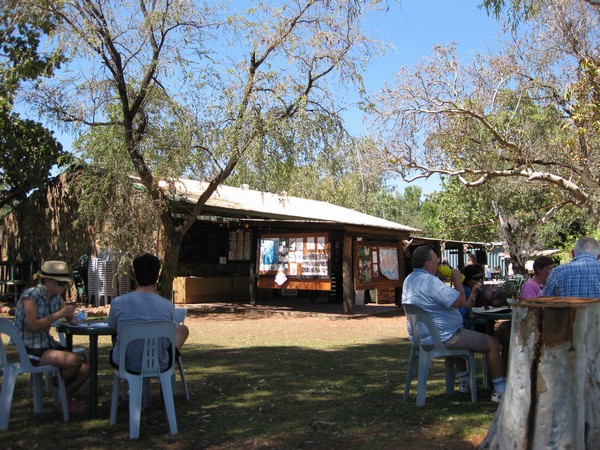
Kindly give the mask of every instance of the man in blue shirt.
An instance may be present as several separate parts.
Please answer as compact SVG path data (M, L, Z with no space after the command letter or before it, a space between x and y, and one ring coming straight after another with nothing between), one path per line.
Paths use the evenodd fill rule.
M600 253L600 244L594 239L590 237L581 237L576 243L572 253L574 258L571 262L555 267L550 274L543 290L543 296L583 297L586 298L600 298L600 261L598 260Z
M147 321L172 321L175 308L171 301L159 295L157 291L157 284L159 279L161 267L160 260L155 256L147 253L137 257L133 261L133 274L138 286L134 291L115 298L111 301L108 321L108 325L117 329L116 341L111 352L110 362L114 367L118 367L120 356L120 337L123 327L129 324ZM137 340L128 346L126 362L127 369L134 372L140 372L143 348L143 340ZM177 351L182 347L189 334L187 326L183 324L178 324L176 330L176 345ZM160 355L161 367L166 367L172 355L167 354L168 343L164 342L164 352Z
M414 271L408 275L403 284L402 299L403 304L411 304L419 307L429 313L437 329L442 341L447 348L465 348L473 351L485 353L488 368L494 387L492 401L499 402L505 390L505 383L502 370L502 363L500 355L500 347L498 339L492 336L463 328L463 319L458 309L465 306L467 301L462 284L462 273L453 268L451 278L454 287L450 287L437 277L438 269L438 256L431 247L424 245L415 249L412 256ZM470 388L468 383L469 375L464 359L456 357L455 364L461 380L459 392L468 393ZM412 331L409 324L409 332L412 338Z

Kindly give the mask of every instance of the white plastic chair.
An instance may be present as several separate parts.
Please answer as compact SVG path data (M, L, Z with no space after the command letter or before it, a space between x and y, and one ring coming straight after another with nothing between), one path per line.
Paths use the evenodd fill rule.
M184 391L184 395L186 400L190 399L189 391L186 378L181 355L178 351L177 362L178 368L180 375L181 380ZM178 325L183 324L188 311L187 308L175 308L173 318L177 326Z
M449 349L444 346L432 319L426 311L414 305L404 304L406 315L411 326L413 338L412 346L404 393L404 401L408 400L412 378L416 362L418 359L418 375L417 406L424 406L426 397L426 387L430 362L435 358L445 358L446 380L446 393L450 395L454 393L455 373L453 357L462 357L467 360L470 377L471 403L477 403L477 391L474 352L467 349ZM421 324L426 327L432 340L432 345L422 345L418 324Z
M119 359L119 369L114 372L111 406L110 425L116 424L120 382L122 378L128 382L129 391L130 439L137 439L139 434L143 392L149 394L149 382L151 378L159 378L171 434L177 434L177 427L172 385L175 374L174 367L174 358L171 358L169 367L161 371L159 358L163 350L163 338L170 341L171 355L175 355L176 326L173 321L149 321L125 325L119 335L120 354ZM126 357L128 345L137 340L143 340L143 351L141 365L141 373L137 374L129 372L126 368Z
M47 374L57 379L59 390L59 400L62 406L63 418L66 423L69 419L68 405L64 381L57 366L51 365L34 366L31 361L31 357L27 354L25 346L21 338L18 328L11 321L0 317L0 364L4 372L1 392L0 397L0 430L7 430L15 386L18 375L26 373L30 374L33 381L34 399L34 413L38 414L41 413L43 404L43 375ZM19 361L14 362L9 362L8 353L6 348L2 339L2 335L7 335L9 339L16 347Z

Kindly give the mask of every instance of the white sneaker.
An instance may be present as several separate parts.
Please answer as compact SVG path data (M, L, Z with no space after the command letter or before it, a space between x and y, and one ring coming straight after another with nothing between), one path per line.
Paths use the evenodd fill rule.
M463 383L461 382L457 390L460 393L466 394L470 394L471 392L470 385L465 383Z
M494 390L491 397L491 401L497 403L498 403L501 401L503 394L500 394L498 393Z

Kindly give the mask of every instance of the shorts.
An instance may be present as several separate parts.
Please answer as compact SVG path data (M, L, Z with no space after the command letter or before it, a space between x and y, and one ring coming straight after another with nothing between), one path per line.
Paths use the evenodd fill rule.
M56 348L36 348L26 347L26 350L29 356L29 358L33 365L38 365L41 358L46 351L50 350L54 350L67 351L66 347L60 346Z
M450 339L444 342L444 346L449 349L468 349L472 351L486 353L490 347L492 337L484 333L479 332L462 328L457 331Z

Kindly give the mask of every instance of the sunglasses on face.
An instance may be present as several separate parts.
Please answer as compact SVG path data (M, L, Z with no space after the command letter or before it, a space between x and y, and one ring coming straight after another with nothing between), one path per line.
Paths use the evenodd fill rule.
M64 287L68 285L69 283L65 281L56 281L56 284L60 287Z
M484 278L482 277L484 276L481 275L477 276L471 277L472 280L481 280Z

